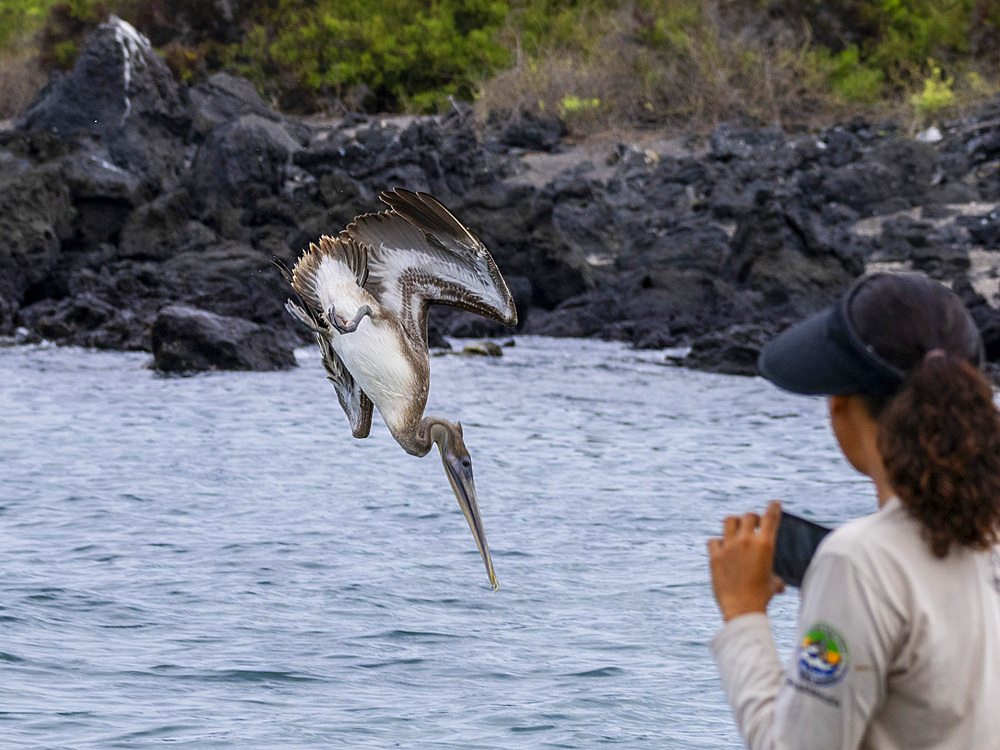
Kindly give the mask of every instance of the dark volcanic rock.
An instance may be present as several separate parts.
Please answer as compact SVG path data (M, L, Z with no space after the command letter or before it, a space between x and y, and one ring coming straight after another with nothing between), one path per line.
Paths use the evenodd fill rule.
M964 217L956 221L966 228L969 233L971 241L990 250L1000 250L1000 209L996 209L985 215Z
M754 318L756 314L751 302L730 284L719 278L693 270L660 269L651 271L645 276L622 279L619 287L594 290L567 300L551 311L532 310L524 332L553 336L592 337L627 341L640 348L659 348L680 345L705 332L729 325L735 320Z
M143 320L134 310L117 308L106 301L90 293L82 293L56 301L49 300L38 303L24 310L24 317L31 329L45 339L62 344L119 350L139 350L148 349L148 321Z
M139 178L109 162L106 154L77 152L51 163L52 168L59 170L66 182L76 209L76 220L74 224L74 241L80 246L89 247L106 242L115 242L125 218L133 208L142 203L145 197L145 191Z
M145 200L140 180L133 174L111 163L99 153L76 152L56 162L69 188L75 202L86 201L100 201L113 202L128 208L135 207Z
M515 148L521 148L531 151L551 151L556 149L568 132L566 125L557 117L543 117L529 111L524 111L511 116L499 127L498 141L505 146Z
M21 304L29 303L45 295L53 277L58 276L61 242L71 235L72 222L76 213L69 190L58 169L42 168L8 175L0 173L0 275L0 297Z
M966 277L958 277L953 286L954 291L961 296L981 333L983 340L986 360L994 362L1000 362L1000 311L990 306L984 297L976 292Z
M14 318L15 309L13 305L1 295L0 297L0 336L9 336L15 331Z
M858 211L863 215L886 214L909 207L920 201L931 190L938 165L937 153L930 144L891 138L865 152L864 157L822 173L813 174L803 181L803 187L823 197L824 202L838 202Z
M300 332L283 307L291 292L273 263L253 248L238 242L224 241L203 248L181 253L160 265L161 283L170 285L177 299L218 314L243 318L266 326L290 342Z
M738 325L719 332L708 334L694 341L688 354L680 360L681 364L696 369L724 374L752 376L757 374L756 363L764 344L780 330L774 326Z
M275 121L283 119L260 96L249 81L220 71L192 88L189 92L193 121L193 127L196 134L206 136L213 130L227 121L245 115L254 115Z
M119 249L119 257L140 260L165 260L177 254L183 248L180 247L185 227L188 223L191 212L191 203L189 195L186 190L181 189L160 196L134 210L124 222L120 232Z
M720 125L713 130L710 139L711 148L710 153L713 159L726 160L735 158L744 159L753 156L758 149L776 150L784 144L784 135L777 127L759 128L746 128L727 123Z
M298 120L275 113L246 80L220 73L191 88L174 80L148 42L126 24L114 18L94 32L72 73L56 75L14 128L0 134L0 337L22 329L64 344L158 351L180 369L230 365L241 346L254 358L238 366L288 366L290 358L258 356L254 346L270 337L278 351L309 340L282 308L290 290L271 260L289 266L320 234L336 234L358 214L383 209L378 194L397 186L432 193L487 245L516 298L520 331L547 335L604 337L650 348L693 345L685 364L719 371L750 372L761 341L782 324L825 306L869 264L922 271L946 283L984 290L1000 241L999 99L962 123L942 124L944 139L936 144L908 138L894 125L856 120L813 134L788 134L776 129L721 124L702 145L695 140L579 147L568 143L560 121L526 115L489 123L481 136L469 105L458 104L440 117L347 117L334 121ZM504 328L459 310L436 309L430 319L432 343L446 344L443 336L506 336ZM990 357L1000 358L1000 314L989 300L970 292L966 302L984 333ZM196 309L180 315L171 304Z
M32 163L27 159L16 156L8 151L0 151L0 175L4 175L8 179L25 172L29 171L32 167Z
M90 36L73 70L66 74L56 74L28 108L18 126L26 132L46 132L77 143L84 137L95 137L106 149L114 164L138 176L155 191L165 184L177 184L185 157L182 141L191 125L186 90L177 84L162 58L153 50L148 40L114 15Z
M851 280L863 272L864 264L860 256L851 249L849 237L838 237L827 229L803 208L766 190L759 190L755 198L753 207L741 218L731 242L731 251L727 261L727 271L737 283L761 293L768 305L775 308L787 305L788 311L800 315L825 306L850 284Z
M252 207L255 201L279 193L285 179L286 169L291 163L292 152L300 148L299 144L279 123L256 114L248 114L227 122L215 129L199 150L190 177L190 192L206 210L213 211L226 206Z
M151 335L155 369L166 372L186 372L212 370L273 370L290 368L296 365L293 351L273 331L243 319L217 315L197 308L175 305L163 308L154 320Z

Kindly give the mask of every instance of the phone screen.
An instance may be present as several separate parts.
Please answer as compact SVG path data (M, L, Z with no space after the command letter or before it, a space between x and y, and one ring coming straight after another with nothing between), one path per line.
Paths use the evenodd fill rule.
M783 511L776 538L773 566L774 573L783 579L787 585L799 587L809 564L820 542L832 529Z

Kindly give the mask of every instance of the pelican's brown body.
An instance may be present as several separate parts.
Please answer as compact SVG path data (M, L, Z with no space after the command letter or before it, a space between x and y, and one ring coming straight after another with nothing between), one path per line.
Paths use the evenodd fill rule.
M337 238L325 237L305 251L289 278L304 305L289 301L288 310L315 333L325 366L356 437L369 435L373 405L378 408L395 440L410 454L424 457L435 443L439 446L448 479L473 532L494 590L497 584L477 502L470 457L464 443L461 425L440 418L423 416L430 385L430 365L427 341L427 309L433 302L459 307L512 326L518 321L512 297L487 249L434 198L398 189L381 197L392 210L357 217Z

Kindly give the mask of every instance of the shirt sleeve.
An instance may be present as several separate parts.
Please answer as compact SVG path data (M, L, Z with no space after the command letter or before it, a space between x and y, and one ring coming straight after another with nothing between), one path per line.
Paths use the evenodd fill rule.
M796 648L786 671L781 668L766 615L750 614L735 618L720 630L712 644L723 687L746 745L751 750L853 750L861 745L872 716L883 699L898 619L852 561L838 554L817 555L810 567L803 589Z
M804 583L799 619L798 640L775 706L775 719L780 747L822 750L852 750L861 746L873 715L883 701L895 646L901 631L901 617L888 603L889 597L873 584L858 562L841 553L818 554L811 565Z
M712 651L717 664L723 688L744 741L750 750L762 750L776 748L774 736L774 711L777 694L784 679L784 675L775 646L768 619L765 614L752 613L739 616L726 623L712 641Z

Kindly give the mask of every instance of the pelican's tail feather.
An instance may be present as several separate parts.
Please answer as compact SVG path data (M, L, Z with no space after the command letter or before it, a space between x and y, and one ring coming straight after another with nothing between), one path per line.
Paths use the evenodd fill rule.
M319 291L327 275L327 263L333 262L340 270L338 275L345 271L352 275L358 286L364 287L368 275L367 248L359 244L349 237L343 236L335 238L323 235L318 245L310 242L309 247L300 258L293 269L291 282L294 289L309 306L319 310L323 309Z

